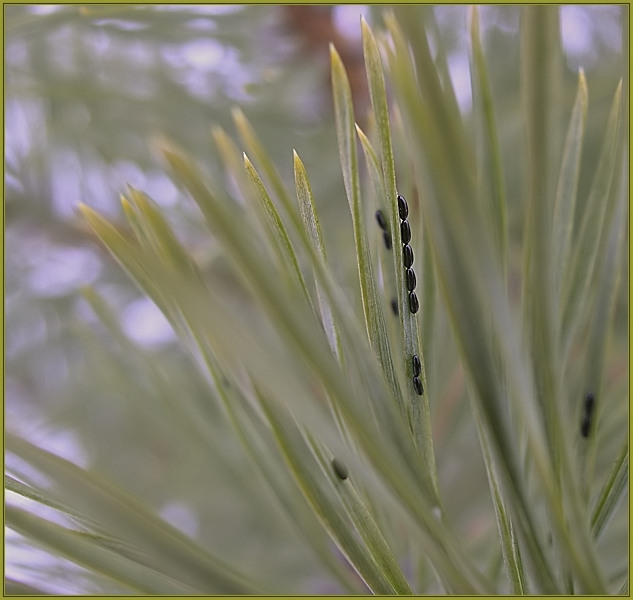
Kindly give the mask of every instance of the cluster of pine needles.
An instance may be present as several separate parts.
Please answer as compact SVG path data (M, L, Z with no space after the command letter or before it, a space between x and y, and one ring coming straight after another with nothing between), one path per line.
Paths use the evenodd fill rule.
M626 555L615 565L607 564L600 551L628 485L628 444L625 425L608 429L619 447L605 459L602 447L609 411L625 409L626 398L604 382L626 242L626 176L621 85L615 91L589 193L577 204L588 100L587 85L581 70L574 105L561 107L547 52L560 43L552 7L529 6L521 8L522 96L526 181L520 208L508 201L489 74L480 39L477 8L471 11L471 71L475 135L463 120L448 75L446 57L431 49L423 24L388 16L381 39L362 21L362 40L371 105L368 132L357 126L347 73L334 46L330 53L338 150L353 230L349 232L357 265L359 302L351 301L326 248L307 167L294 152L294 187L285 182L241 110L233 111L241 147L221 128L212 132L228 182L213 181L194 158L165 138L154 144L187 203L193 200L241 286L238 301L234 289L210 281L150 197L131 187L121 200L126 226L117 225L84 204L81 213L100 242L167 319L206 380L208 402L221 409L296 532L344 593L551 594L627 593ZM57 554L137 592L159 594L238 594L294 592L262 572L222 557L221 545L209 549L175 529L117 486L13 434L6 435L7 450L20 460L5 479L8 490L64 514L72 524L60 524L24 507L6 506L7 525ZM466 376L464 394L487 476L491 528L484 553L465 543L448 508L432 422L445 386L431 354L449 330ZM168 394L173 412L212 449L214 442L205 408ZM509 239L508 210L522 211L521 245ZM94 289L84 295L104 321L116 321ZM393 141L406 148L410 163L396 168ZM552 143L551 127L563 133L561 148ZM598 455L613 467L596 471ZM564 125L551 119L567 113Z

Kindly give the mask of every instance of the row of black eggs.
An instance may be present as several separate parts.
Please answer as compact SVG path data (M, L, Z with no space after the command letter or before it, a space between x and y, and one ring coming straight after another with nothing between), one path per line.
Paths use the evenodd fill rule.
M411 230L408 220L408 205L403 196L397 195L398 210L401 221L400 228L403 247L403 262L405 269L405 277L409 298L409 305L412 313L416 313L419 308L419 303L414 290L416 286L416 277L412 267L414 260L413 250L409 244L411 237ZM589 436L594 408L594 393L587 393L584 400L584 409L581 424L581 435L585 438ZM413 383L416 393L423 395L423 387L419 377L421 370L421 364L418 356L413 354ZM388 250L392 248L392 241L384 215L379 209L376 213L377 221L383 232L384 243ZM393 298L392 303L393 312L397 315L397 301Z
M416 277L412 267L414 260L413 250L409 244L411 238L411 230L408 221L408 206L405 198L398 194L397 198L399 215L401 220L400 227L403 250L403 262L405 269L405 278L409 296L409 303L412 314L419 310L419 303L414 290L416 286ZM594 405L594 393L587 393L584 399L584 407L581 425L581 435L585 438L589 436L592 420ZM421 365L418 355L413 355L413 383L416 393L423 395L423 387L420 379ZM392 242L385 217L379 209L376 213L376 219L383 232L384 243L388 250L392 248ZM397 314L397 300L393 298L392 303L393 313Z
M411 229L407 219L408 215L408 206L406 201L403 196L399 195L397 197L399 215L401 220L400 227L401 235L401 239L403 246L403 261L405 269L405 277L409 299L409 305L411 312L415 314L419 309L419 302L414 291L417 283L415 273L412 267L414 258L412 249L409 243L411 240Z
M415 273L411 268L414 259L413 252L408 242L411 240L411 231L407 220L408 208L406 201L402 196L398 196L399 214L401 218L401 234L403 245L403 261L406 269L405 276L409 293L409 304L412 313L416 313L420 307L417 298L414 292L416 281ZM388 251L392 249L392 241L387 222L381 210L376 211L375 216L378 224L383 233L383 241ZM413 383L416 393L422 396L423 387L419 376L421 372L421 362L417 355L412 356ZM347 467L339 458L333 458L331 464L333 471L340 480L346 480L349 475ZM397 300L394 298L391 303L393 311L396 315L398 311Z
M413 251L409 243L411 240L411 229L407 219L408 217L408 206L404 197L398 194L397 199L399 216L401 220L400 226L403 257L403 262L405 270L405 279L408 292L409 308L413 314L417 313L419 309L419 302L414 290L417 282L415 273L412 267L414 259ZM419 376L421 372L421 364L418 356L414 354L412 358L413 378L413 385L415 390L418 395L422 395L424 391L422 383Z
M414 291L417 283L416 275L412 267L414 260L413 250L409 244L411 240L411 230L408 220L408 204L403 196L397 195L398 211L401 220L400 227L402 246L403 263L405 268L405 279L408 292L409 308L413 314L417 313L419 309L419 302ZM413 355L412 359L413 381L414 389L418 395L422 395L424 391L422 383L419 376L421 372L421 365L418 355ZM392 240L388 229L387 222L382 212L379 209L375 214L377 222L383 233L383 238L385 245L388 250L392 248ZM397 314L397 302L394 298L391 303L393 312Z
M411 239L411 229L406 217L401 222L401 234L403 246L403 263L405 267L405 277L409 299L409 306L412 313L417 313L419 309L419 302L414 291L417 284L416 274L412 268L414 257L413 251L409 243ZM392 247L392 242L385 218L382 212L379 209L376 213L376 219L383 232L383 238L385 245L389 251ZM408 215L408 209L406 202L402 196L398 196L399 210L400 215ZM395 299L392 302L393 313L397 314L397 303ZM400 208L404 205L404 209Z

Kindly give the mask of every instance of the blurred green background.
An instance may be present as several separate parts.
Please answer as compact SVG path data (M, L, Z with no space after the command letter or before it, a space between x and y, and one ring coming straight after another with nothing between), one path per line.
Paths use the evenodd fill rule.
M328 43L333 40L347 67L360 123L369 105L360 41L360 13L379 30L383 6L100 6L6 5L5 22L5 427L113 480L155 508L166 520L230 559L286 580L288 588L316 594L337 592L283 515L234 436L222 410L206 401L206 385L158 312L99 246L74 211L81 201L116 219L121 215L118 197L128 183L146 192L157 202L203 270L230 286L233 277L192 203L187 201L164 172L151 149L151 138L162 133L179 143L227 188L210 132L216 123L233 134L231 108L238 105L256 129L286 180L292 182L292 148L297 150L309 170L328 251L352 301L358 303L351 223L337 156L330 86ZM486 480L464 396L463 377L450 336L438 336L434 359L442 403L434 408L433 419L441 486L446 490L447 510L472 545L493 527ZM579 66L585 70L589 92L589 116L582 162L595 166L613 93L628 60L626 6L562 6L561 28L565 57L566 105L571 111ZM511 261L518 261L523 212L511 208L524 199L523 171L512 153L523 145L519 86L518 7L497 5L481 8L484 47L491 72L510 208ZM34 554L15 533L7 537L7 573L24 573L53 593L100 592L98 576L80 572L70 581L51 558ZM446 50L457 95L466 121L471 107L468 69L467 6L437 6L438 36ZM166 396L192 398L212 414L217 425L206 439L186 439L182 423L170 411ZM625 393L628 385L627 290L623 284L616 311L617 330L607 376ZM122 336L105 327L80 293L86 285L95 286L115 315ZM401 141L395 141L402 171L409 168ZM581 179L578 214L590 181ZM618 423L626 413L604 418ZM594 168L580 169L590 177Z

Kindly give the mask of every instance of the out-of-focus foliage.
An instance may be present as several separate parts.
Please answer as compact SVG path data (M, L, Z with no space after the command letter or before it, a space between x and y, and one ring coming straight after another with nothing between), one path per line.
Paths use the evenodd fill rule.
M216 251L191 204L183 203L175 186L151 152L151 136L166 134L204 161L210 172L218 173L219 160L210 135L215 124L232 130L231 108L237 105L249 113L276 162L291 175L293 146L315 161L334 143L334 131L321 123L331 113L327 46L313 50L303 16L283 7L233 6L12 6L6 7L6 163L6 419L8 427L114 479L173 522L204 539L221 539L226 556L282 564L290 586L294 577L315 592L328 590L297 546L250 463L235 440L224 415L206 400L206 387L192 364L184 357L163 319L97 246L76 213L76 206L83 201L118 218L118 196L130 184L147 191L159 203L205 271L211 269L225 286L234 279L224 260L216 261ZM185 397L215 413L216 428L191 441L164 406ZM123 328L117 343L103 327L80 292L93 283L116 311L111 320ZM321 198L343 198L337 161L321 161L322 177L313 183ZM61 592L81 591L87 583L78 577L76 583L51 584ZM230 483L237 475L248 487L238 493ZM279 548L278 554L262 552L272 542ZM158 390L165 401L162 407L156 404ZM204 440L213 437L213 449Z
M80 201L111 218L130 241L134 233L118 200L128 184L152 197L206 282L220 289L241 311L242 326L264 331L270 324L262 322L219 244L153 150L156 136L170 138L233 197L246 183L235 179L211 131L219 126L237 139L233 108L237 105L253 126L288 190L298 170L294 148L308 172L330 266L355 314L364 314L354 235L337 152L328 45L333 40L346 68L358 122L378 149L385 135L372 119L357 13L364 12L381 40L387 8L230 6L9 6L5 7L5 228L6 429L89 470L98 481L111 480L194 541L182 551L199 552L204 577L191 585L223 593L320 593L366 591L324 539L322 547L306 543L236 435L230 416L217 400L215 389L182 349L168 323L112 260L75 210ZM485 467L468 399L472 395L436 282L417 198L410 196L412 222L425 264L421 315L435 453L444 513L465 551L490 581L501 581L502 559ZM601 154L615 90L627 67L626 7L566 7L560 10L562 41L552 153L560 160L582 67L588 92L586 128L578 172L577 230ZM519 306L528 174L522 98L518 7L491 6L480 9L481 36L498 134L508 219L508 291L512 304ZM128 593L132 590L186 594L165 570L163 581L121 569L104 536L104 553L79 567L60 556L40 555L11 530L7 538L7 591L29 589L66 593ZM451 76L465 131L479 131L469 85L469 13L464 6L400 7L396 18L412 41L424 10L432 52L445 86ZM628 415L624 401L600 411L598 444L579 462L595 496L616 458L620 458L612 487L623 486L620 446ZM620 283L607 347L603 348L605 398L623 399L628 386L627 289ZM602 339L589 326L572 336L564 380L578 382L563 395L572 431L577 432L587 356L587 339ZM620 506L597 545L609 583L623 580L621 554L626 551L627 514ZM397 185L401 190L416 190L420 163L403 130L400 108L391 113ZM395 534L388 540L413 591L442 592L419 548L412 551ZM392 579L376 582L377 590L406 589L375 531L369 527L372 550L383 558ZM379 207L385 206L363 161L359 160L363 194ZM253 578L237 589L231 577L216 577L216 558ZM16 442L24 457L67 473L65 467ZM54 524L69 525L66 505L42 514ZM30 465L15 458L9 455L12 476L31 476ZM380 515L379 525L392 533L404 525L396 516ZM342 498L360 520L367 517L354 497ZM99 574L98 564L106 564L121 577L117 582ZM402 91L387 77L389 99L402 100ZM282 477L278 483L288 499L296 490ZM289 424L272 420L280 437L287 433ZM628 80L624 78L622 106L628 108ZM626 280L626 257L616 275ZM369 235L373 253L382 243ZM11 506L24 506L10 493ZM618 130L629 131L625 116ZM375 223L358 223L373 232ZM77 496L93 498L78 487Z

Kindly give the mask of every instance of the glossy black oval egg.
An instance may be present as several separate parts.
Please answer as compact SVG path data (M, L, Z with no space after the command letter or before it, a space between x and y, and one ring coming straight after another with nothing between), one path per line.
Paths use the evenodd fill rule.
M417 377L413 377L413 382L414 388L417 394L419 395L423 395L423 388L422 383L419 377L415 376Z
M404 197L398 194L397 198L399 214L400 217L403 221L407 219L409 210L408 209L408 205Z
M413 265L414 259L414 255L411 246L405 243L402 250L403 259L403 263L405 268L409 268Z
M408 268L405 273L406 283L408 291L412 292L415 289L416 285L416 276L414 270L410 268Z
M416 377L420 375L421 369L421 363L419 358L417 355L413 355L412 359L413 369L413 375Z
M411 230L408 221L405 220L400 223L401 239L403 244L408 244L411 239Z
M419 308L419 302L415 293L416 292L410 292L409 295L409 303L410 311L414 314L418 312Z

